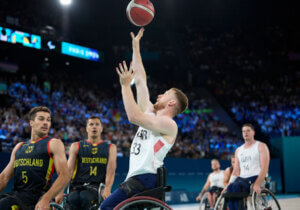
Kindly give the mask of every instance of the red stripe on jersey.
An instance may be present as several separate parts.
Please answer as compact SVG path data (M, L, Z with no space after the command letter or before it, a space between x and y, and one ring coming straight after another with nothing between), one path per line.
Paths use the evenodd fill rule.
M157 153L164 145L164 143L160 140L158 140L156 144L154 146L154 153Z
M102 140L99 142L95 144L90 141L91 140L86 140L86 142L91 144L92 146L96 146L104 142L104 140Z
M25 142L21 142L16 148L16 152L17 151Z
M77 146L78 146L76 153L77 156L79 151L80 145L80 144L81 143L77 142Z
M53 158L51 154L50 150L49 146L50 148L50 141L54 138L52 138L48 141L47 146L47 150L50 157L51 158Z
M35 144L37 142L46 138L48 138L48 136L47 136L40 138L34 141L32 140L31 139L30 143L34 143Z

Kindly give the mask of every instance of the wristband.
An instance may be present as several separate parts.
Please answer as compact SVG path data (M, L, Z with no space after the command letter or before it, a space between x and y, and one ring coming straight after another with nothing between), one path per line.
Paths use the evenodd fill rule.
M229 183L232 183L236 180L237 176L232 175L230 178Z

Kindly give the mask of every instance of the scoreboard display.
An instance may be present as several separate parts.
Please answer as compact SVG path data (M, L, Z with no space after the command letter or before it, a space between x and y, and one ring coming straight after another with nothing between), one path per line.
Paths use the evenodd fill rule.
M2 27L0 25L0 32L1 32L0 36L0 40L6 42L14 44L20 44L26 47L29 47L37 49L41 49L41 36L36 35L20 31Z
M66 42L60 42L42 37L38 35L28 33L8 28L0 27L0 41L6 42L14 44L20 44L23 46L51 52L55 52L61 54L78 58L88 60L99 62L104 62L104 56L103 52L98 51L98 50L78 45Z

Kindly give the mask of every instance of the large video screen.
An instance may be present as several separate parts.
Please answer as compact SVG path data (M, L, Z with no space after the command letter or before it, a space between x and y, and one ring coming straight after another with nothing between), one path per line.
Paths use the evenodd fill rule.
M89 48L74 44L65 42L61 42L54 40L47 39L47 38L32 34L0 26L0 41L15 44L20 44L23 46L38 49L40 49L51 52L52 51L57 53L61 53L66 55L75 57L88 60L99 62L104 62L104 57L103 52L99 52L98 50Z
M41 49L41 37L37 35L32 34L20 31L2 27L0 25L0 40L6 42L12 43L14 44L18 43L23 45L24 46L39 49Z
M93 49L77 45L65 42L62 42L61 44L62 54L63 54L76 57L94 61L103 62L103 57L98 51L98 50Z

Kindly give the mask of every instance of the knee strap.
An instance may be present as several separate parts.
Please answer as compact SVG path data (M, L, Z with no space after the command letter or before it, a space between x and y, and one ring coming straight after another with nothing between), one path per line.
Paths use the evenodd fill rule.
M126 181L121 184L120 184L118 188L124 191L128 197L132 197L135 194L139 192L142 192L146 190L145 186L136 178L132 177L131 177L126 180Z

